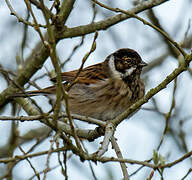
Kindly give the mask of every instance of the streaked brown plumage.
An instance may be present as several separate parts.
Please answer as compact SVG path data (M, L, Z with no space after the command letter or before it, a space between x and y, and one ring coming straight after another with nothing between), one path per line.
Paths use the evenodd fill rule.
M140 75L143 67L147 65L145 62L143 62L137 52L131 49L126 48L120 49L107 57L105 61L85 68L81 71L77 79L77 83L73 85L69 91L69 102L71 113L82 115L95 118L102 120L108 120L114 118L125 110L129 107L134 103L144 96L144 85L140 78ZM41 94L48 95L56 93L56 86L52 86L41 90L33 91L26 92L26 94L21 93L21 94L17 96L31 96ZM78 71L77 69L73 71L67 72L62 73L62 80L66 82L72 82ZM54 77L51 81L57 81Z

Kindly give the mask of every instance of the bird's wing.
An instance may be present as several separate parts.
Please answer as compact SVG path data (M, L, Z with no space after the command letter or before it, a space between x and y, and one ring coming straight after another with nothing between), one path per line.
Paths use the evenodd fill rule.
M108 72L107 72L104 64L103 63L99 63L91 66L89 66L83 69L82 70L79 75L76 83L80 85L85 84L85 85L94 84L98 82L99 81L103 81L108 78ZM11 96L11 98L18 97L22 97L35 96L41 94L47 95L51 94L55 94L56 90L56 86L50 86L48 87L43 89L32 91L28 91L24 93L15 93L15 94ZM65 82L71 82L75 79L76 75L78 72L78 70L74 70L74 71L65 72L61 74L62 81L66 81L63 83L65 86ZM56 78L52 78L51 81L56 82Z
M88 84L91 83L95 83L99 81L97 80L103 80L107 79L108 76L107 75L108 71L107 73L104 66L102 63L98 63L98 64L93 65L85 68L81 70L80 74L79 74L77 79L77 83L84 84L84 83ZM77 74L79 70L73 70L75 71L63 72L61 75L62 81L71 82L73 81ZM51 81L56 82L56 78L52 78Z

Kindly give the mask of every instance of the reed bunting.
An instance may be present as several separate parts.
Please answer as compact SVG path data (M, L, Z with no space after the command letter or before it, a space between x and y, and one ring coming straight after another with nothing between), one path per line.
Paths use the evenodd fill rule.
M91 117L105 121L109 120L114 118L124 111L134 103L144 96L145 88L140 76L143 67L147 65L141 58L137 52L131 49L125 48L118 50L107 57L104 62L100 63L84 68L80 73L75 84L71 87L68 93L69 95L69 104L71 113L77 114L85 116ZM41 94L46 95L56 95L56 86L52 86L39 90L33 91L29 91L24 94L19 92L16 96L24 97L37 95ZM65 72L61 74L64 88L67 82L72 82L78 71L77 69L73 71ZM53 78L52 81L55 82L57 78Z

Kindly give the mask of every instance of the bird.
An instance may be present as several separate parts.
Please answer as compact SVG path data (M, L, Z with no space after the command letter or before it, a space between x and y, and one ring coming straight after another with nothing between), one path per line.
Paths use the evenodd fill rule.
M140 76L142 71L143 67L147 66L147 63L143 61L141 57L135 50L127 48L123 48L118 50L107 56L103 62L92 65L85 68L81 70L77 78L75 83L71 87L68 92L68 96L69 108L71 113L94 118L104 121L110 120L116 117L144 96L145 92L145 86ZM40 95L51 96L56 96L56 84L43 89L25 92L26 93L19 93L15 94L15 97L24 97ZM73 82L80 69L70 71L61 73L62 84L65 90L67 84ZM56 77L51 79L51 81L56 82Z

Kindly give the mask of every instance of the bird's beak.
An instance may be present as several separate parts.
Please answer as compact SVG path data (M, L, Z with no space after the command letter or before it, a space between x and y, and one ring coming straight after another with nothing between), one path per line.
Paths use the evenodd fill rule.
M148 65L146 62L142 61L139 63L140 68L141 67L144 67Z

